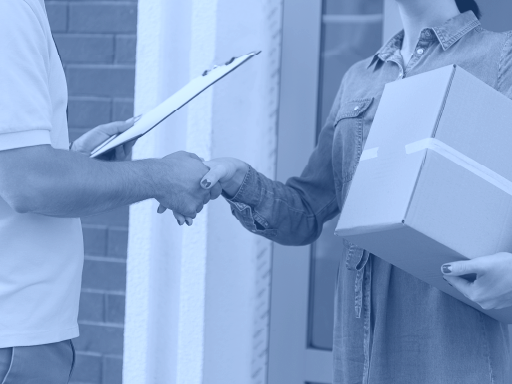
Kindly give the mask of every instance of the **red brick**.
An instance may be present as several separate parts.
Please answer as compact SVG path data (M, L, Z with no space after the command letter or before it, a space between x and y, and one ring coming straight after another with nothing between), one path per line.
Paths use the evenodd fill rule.
M80 337L73 340L76 350L80 351L119 356L122 356L123 350L123 338L124 328L117 326L85 323L80 323Z
M103 380L102 384L122 384L122 373L123 359L116 357L109 357L104 358L103 368L104 366L103 375Z
M135 63L136 55L136 35L122 35L120 36L116 36L115 53L115 63Z
M100 290L120 292L124 292L126 288L126 262L112 261L115 259L108 259L100 260L86 257L84 264L82 283L82 288L95 289Z
M67 30L67 17L68 9L67 3L61 2L51 1L47 1L45 4L50 25L52 32L62 32Z
M114 37L111 35L90 35L68 34L55 34L54 38L63 62L68 63L112 63L114 58Z
M107 228L103 227L83 225L84 248L86 255L101 256L105 256L107 249Z
M134 96L135 70L134 66L90 65L69 65L67 68L67 75L69 94L72 96L89 96L112 97L127 97L131 98Z
M110 228L108 232L108 244L107 255L110 257L127 258L128 228Z
M113 104L113 121L122 121L134 116L134 99L114 99Z
M119 295L109 294L105 296L106 300L106 322L113 323L124 324L125 312L125 302L126 298L125 295Z
M99 2L73 3L69 4L69 30L75 32L106 33L135 33L137 25L137 5L132 3Z
M70 384L81 384L85 383L90 384L102 384L103 358L98 354L87 354L81 353L77 350L75 364L72 375L70 380Z
M81 292L80 300L79 317L78 316L79 321L83 320L86 321L105 322L105 295L101 293L85 292Z
M112 104L109 98L74 97L73 97L71 97L68 104L69 110L69 119L68 123L70 127L77 128L93 128L99 125L111 122L112 109L111 106Z

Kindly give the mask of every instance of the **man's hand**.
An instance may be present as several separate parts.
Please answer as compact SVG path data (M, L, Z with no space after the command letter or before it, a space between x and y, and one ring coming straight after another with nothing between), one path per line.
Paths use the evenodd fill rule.
M441 269L444 275L443 278L451 285L458 290L468 298L481 306L484 310L495 309L501 309L507 307L512 306L512 254L503 252L489 256L479 257L471 260L455 262L443 265ZM476 279L471 282L459 276L476 275Z
M114 122L107 124L101 125L89 131L73 142L71 150L90 156L93 150L112 136L120 134L132 127L139 117L131 118L126 121ZM98 157L97 159L107 161L119 161L130 160L133 146L137 140L133 140L129 142L117 147L113 150L105 154Z
M157 198L161 205L158 212L162 213L167 209L171 209L181 226L185 221L190 226L193 220L196 216L210 200L214 200L221 194L222 190L219 185L210 189L201 188L199 181L210 170L202 162L200 158L193 154L185 152L177 152L166 157L159 161L162 167L155 178L155 182L158 186L159 194Z

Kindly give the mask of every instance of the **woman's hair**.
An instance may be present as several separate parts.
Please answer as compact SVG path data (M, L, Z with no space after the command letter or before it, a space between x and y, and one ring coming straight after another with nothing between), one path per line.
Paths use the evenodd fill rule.
M479 20L481 16L481 12L479 7L475 0L455 0L460 12L463 13L467 11L473 11L473 12Z

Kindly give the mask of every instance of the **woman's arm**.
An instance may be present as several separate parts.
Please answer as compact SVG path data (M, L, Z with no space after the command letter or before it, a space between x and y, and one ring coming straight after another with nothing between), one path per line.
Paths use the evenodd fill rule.
M263 236L284 245L303 245L311 243L317 239L321 233L324 222L336 216L339 212L336 196L332 163L332 148L334 128L333 123L334 118L330 117L325 127L321 132L318 144L301 176L289 179L286 184L268 179L248 165L240 160L227 158L214 160L205 163L211 170L200 183L204 189L212 188L218 181L222 186L226 200L230 203L232 212L245 228L252 232Z

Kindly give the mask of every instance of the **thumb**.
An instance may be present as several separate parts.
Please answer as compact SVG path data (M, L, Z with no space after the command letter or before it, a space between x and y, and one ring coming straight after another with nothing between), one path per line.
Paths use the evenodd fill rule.
M226 167L214 161L204 162L204 164L210 169L208 173L203 177L200 183L204 189L210 189L226 176Z
M442 265L441 269L443 274L446 276L461 276L471 274L481 274L483 271L480 265L480 260L476 259L471 260L454 262Z

